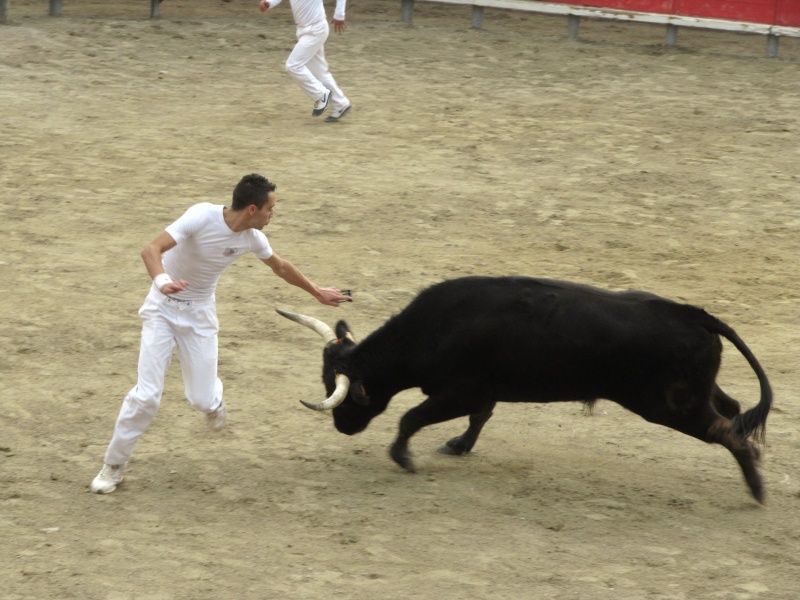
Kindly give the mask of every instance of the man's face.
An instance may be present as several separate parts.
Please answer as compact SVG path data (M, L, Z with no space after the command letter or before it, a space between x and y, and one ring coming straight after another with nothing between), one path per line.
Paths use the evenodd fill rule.
M275 192L269 192L267 198L267 202L253 214L253 228L262 229L271 221L274 216L274 208L276 201Z

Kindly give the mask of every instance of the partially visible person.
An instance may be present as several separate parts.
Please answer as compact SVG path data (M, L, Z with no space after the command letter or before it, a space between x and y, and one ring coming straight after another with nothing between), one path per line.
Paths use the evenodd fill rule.
M187 398L191 406L206 414L208 428L218 432L226 425L227 414L222 383L217 375L219 322L216 315L215 288L224 269L239 257L252 252L280 278L312 295L323 305L334 306L352 299L334 287L320 287L308 279L291 263L274 252L262 230L273 219L276 200L276 186L261 175L251 174L242 178L234 188L231 207L202 202L193 206L142 249L141 257L153 282L139 313L143 321L136 385L125 396L101 470L91 483L91 490L96 493L111 493L122 482L129 459L139 438L149 427L159 407L164 387L165 375L175 347L179 358Z
M289 0L296 25L296 35L298 40L285 65L287 71L301 89L314 103L312 116L317 117L323 114L330 104L332 108L325 122L337 122L353 108L349 100L338 86L331 73L325 57L324 45L329 35L329 26L322 0ZM346 30L345 13L346 0L336 0L334 16L331 22L336 32L341 33ZM260 10L264 12L279 5L284 0L260 0Z

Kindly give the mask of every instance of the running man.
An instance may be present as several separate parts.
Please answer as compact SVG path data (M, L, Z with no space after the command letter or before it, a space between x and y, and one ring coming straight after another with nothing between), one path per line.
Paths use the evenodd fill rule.
M215 289L220 276L227 266L243 255L252 252L277 275L285 281L306 291L324 305L335 306L352 299L337 289L319 287L302 274L294 265L274 252L262 230L273 218L277 187L261 175L251 174L241 179L234 189L231 207L202 202L193 206L142 249L141 257L153 282L138 315L143 319L137 382L124 399L101 470L91 483L91 491L103 494L113 492L122 481L128 461L140 436L147 430L158 410L163 392L165 376L173 351L177 347L187 399L191 406L205 414L209 428L217 432L225 426L227 417L222 382L217 376L219 323L216 315Z
M322 115L331 103L332 109L325 122L337 122L349 112L352 107L349 100L338 86L331 73L325 57L324 45L329 35L329 26L322 0L289 0L297 29L296 34L298 41L285 64L286 70L305 94L315 103L311 114L315 117ZM346 30L345 13L346 0L336 0L334 16L331 22L336 33L342 33ZM283 0L260 0L260 10L264 12L279 5Z

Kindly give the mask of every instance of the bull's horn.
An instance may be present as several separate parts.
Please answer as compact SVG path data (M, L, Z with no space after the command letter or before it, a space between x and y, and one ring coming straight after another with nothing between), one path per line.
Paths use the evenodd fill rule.
M336 335L330 326L317 319L303 315L277 309L276 309L278 313L286 318L296 322L309 328L318 333L324 340L326 344L330 343L337 339Z
M301 400L300 402L305 406L313 410L319 411L330 410L342 403L348 392L350 383L349 378L345 375L341 374L337 374L335 378L336 384L336 388L330 397L320 403L314 404Z

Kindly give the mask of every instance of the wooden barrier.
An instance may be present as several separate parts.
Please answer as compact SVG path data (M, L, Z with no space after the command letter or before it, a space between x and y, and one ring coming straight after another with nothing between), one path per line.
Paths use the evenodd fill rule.
M482 28L484 8L507 9L546 14L568 16L568 38L578 40L580 18L609 19L623 21L666 25L666 45L676 45L678 28L685 27L767 35L767 56L774 57L778 55L780 36L800 37L800 27L792 27L730 20L611 9L597 7L560 4L530 0L401 0L401 19L409 24L413 23L413 10L415 1L445 4L467 5L472 7L472 28Z

